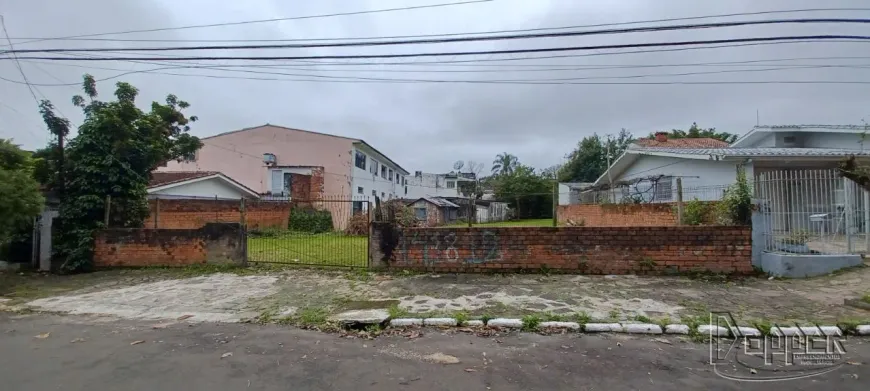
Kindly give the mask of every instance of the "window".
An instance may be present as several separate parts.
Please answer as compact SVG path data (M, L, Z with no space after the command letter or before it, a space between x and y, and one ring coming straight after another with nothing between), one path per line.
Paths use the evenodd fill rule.
M400 174L399 176L397 172L396 178L396 182L397 184L401 184L401 179Z
M419 208L415 208L415 215L418 220L426 220L427 216L427 209L424 207L417 207Z
M292 173L284 172L283 175L283 186L282 193L287 195L291 195L292 181Z
M446 187L449 189L455 188L456 186L456 182L454 181L447 181L446 183Z
M381 196L382 199L385 198L385 193L383 192L382 191Z
M354 201L352 205L352 213L354 214L361 213L363 210L363 202L361 201Z
M366 155L359 151L355 151L355 166L358 168L365 170L366 166L366 159L367 159Z
M378 173L378 169L379 165L377 161L373 160L372 161L370 165L370 172L375 175L379 174Z
M407 195L408 193L408 188L406 185L404 189L404 194Z
M381 166L381 177L386 179L387 177L387 170L386 166Z
M389 173L388 179L391 181L393 180L394 175L393 175L394 173L392 169L391 170L390 168Z
M358 194L364 194L364 188L362 187L358 187L357 190Z
M377 194L376 190L372 190L372 196L377 196Z
M658 180L655 186L655 201L672 201L672 177L663 177Z

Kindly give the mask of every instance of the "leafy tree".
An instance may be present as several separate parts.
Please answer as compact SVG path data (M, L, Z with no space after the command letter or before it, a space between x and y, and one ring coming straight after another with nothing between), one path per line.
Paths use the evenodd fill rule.
M73 97L73 103L82 108L85 118L75 138L69 140L64 152L64 172L61 176L64 189L60 207L59 237L56 255L64 261L62 268L67 271L82 271L91 268L94 230L102 228L107 196L111 196L109 225L115 227L140 227L149 213L146 195L150 173L165 161L178 159L197 150L202 145L198 138L190 135L188 123L197 120L195 116L187 117L181 112L190 105L173 95L168 95L164 105L153 101L149 113L139 109L134 102L139 90L126 82L116 83L115 101L106 102L98 100L95 82L92 76L85 74L83 88L89 102L80 96ZM66 121L54 116L50 102L42 101L43 118L54 134L63 134Z
M593 182L605 172L608 166L608 150L611 162L618 158L633 141L633 136L626 129L622 129L617 136L603 138L597 134L585 137L578 143L577 148L566 156L568 162L559 170L558 179L562 182Z
M0 139L0 243L6 242L15 230L28 222L41 211L44 201L40 191L38 182L33 178L33 162L28 152L22 150L9 140Z
M732 143L737 139L738 135L725 132L717 132L715 128L709 128L705 129L698 126L694 121L687 132L679 129L673 129L668 133L668 137L676 139L685 138L712 138L727 142ZM653 133L649 135L650 140L655 138L655 134Z
M492 164L491 174L496 175L504 175L511 174L516 168L519 164L518 159L516 156L506 152L498 154Z
M507 202L514 211L516 217L521 219L528 218L537 218L552 217L552 181L536 174L534 168L518 163L515 169L510 173L497 176L494 180L494 190L496 198Z

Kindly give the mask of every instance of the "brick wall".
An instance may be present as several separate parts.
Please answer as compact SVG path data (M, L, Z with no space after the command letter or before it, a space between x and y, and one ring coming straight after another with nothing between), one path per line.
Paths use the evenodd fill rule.
M194 229L203 227L208 223L220 222L225 223L239 223L241 219L241 200L176 199L149 200L151 214L144 224L144 228L177 229ZM279 227L284 229L288 226L290 211L293 204L289 202L248 200L245 202L246 222L249 228ZM158 223L155 227L155 218Z
M97 232L95 239L94 262L96 267L127 266L179 266L210 263L228 263L245 265L245 254L244 245L246 240L239 224L218 224L208 224L198 229L108 229Z
M694 271L707 271L742 274L751 272L751 229L746 227L700 226L662 227L543 227L523 228L509 227L487 228L413 228L392 230L383 223L375 223L371 235L372 258L375 263L386 260L389 267L440 272L488 272L512 270L540 270L544 268L558 271L594 274L664 274Z
M621 226L677 226L677 221L672 204L610 204L606 205L590 204L581 205L559 205L557 211L558 224L563 225L580 225L594 227Z

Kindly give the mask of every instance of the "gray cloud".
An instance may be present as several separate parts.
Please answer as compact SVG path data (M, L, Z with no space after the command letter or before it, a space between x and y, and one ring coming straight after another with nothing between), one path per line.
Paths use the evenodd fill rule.
M200 78L136 73L122 78L140 88L142 105L173 93L193 104L190 111L200 117L193 134L201 136L267 123L363 138L410 170L447 171L457 159L489 163L496 153L506 151L518 155L522 161L540 168L556 164L584 135L616 133L624 127L641 136L658 129L685 128L693 122L735 133L747 132L755 123L757 111L763 123L857 123L868 114L867 86L853 85L561 85L424 84L323 83ZM205 39L255 39L398 35L549 27L782 9L819 8L818 2L780 0L763 2L632 1L596 2L498 0L490 3L402 12L124 35L118 38ZM348 3L343 1L297 2L262 0L247 3L159 0L58 2L46 0L6 4L2 7L11 36L52 36L324 13L424 4L433 2L373 1ZM786 25L647 34L398 47L296 50L292 53L331 54L500 49L570 45L642 42L800 34L866 34L866 26L821 25L811 26ZM860 56L867 43L806 43L796 44L515 61L500 64L646 65L820 56ZM621 76L759 68L759 67L673 67L572 71L514 72L508 68L492 73L315 72L320 75L389 78L487 80ZM26 86L0 81L0 137L12 137L29 148L41 147L47 136ZM828 68L633 79L585 80L589 82L791 80L870 80L867 69ZM26 62L21 63L33 83L77 82L85 71L103 79L119 72ZM42 87L38 88L75 122L82 120L68 99L79 90L75 87ZM139 46L145 43L53 41L31 44L26 47ZM376 67L346 66L353 69L392 70L399 69L464 70L482 67L384 65ZM131 70L149 69L152 65L112 62L77 64ZM248 77L280 77L201 70L176 70L180 73ZM0 77L21 80L11 61L0 61ZM862 7L863 0L825 2L824 7ZM867 60L828 60L802 63L867 65ZM870 12L813 13L817 16L856 17ZM249 51L235 54L269 55L288 51ZM113 80L98 85L105 94L111 92ZM749 17L754 18L808 17L804 14ZM313 72L283 69L287 74ZM437 58L444 62L460 58Z

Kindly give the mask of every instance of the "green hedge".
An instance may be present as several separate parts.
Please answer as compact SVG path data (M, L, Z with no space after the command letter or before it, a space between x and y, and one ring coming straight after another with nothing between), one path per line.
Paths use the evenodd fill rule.
M292 231L298 231L314 233L331 232L333 229L333 224L331 212L327 210L319 210L309 207L298 207L291 210L288 228Z

